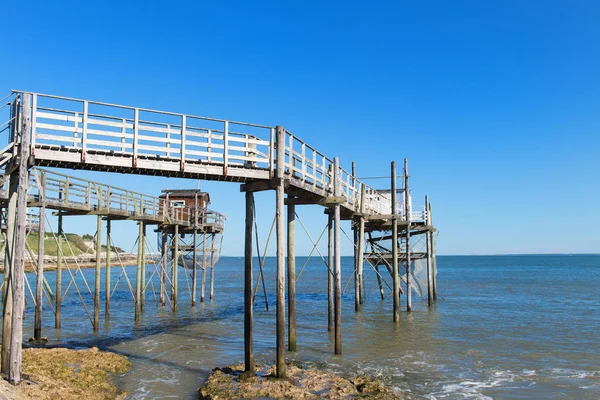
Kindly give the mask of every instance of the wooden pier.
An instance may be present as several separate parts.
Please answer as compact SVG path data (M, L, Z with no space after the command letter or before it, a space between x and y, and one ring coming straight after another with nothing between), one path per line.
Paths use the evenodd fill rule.
M255 228L254 191L274 190L276 194L274 223L277 261L276 299L276 375L283 378L286 374L285 354L287 329L287 351L296 351L295 283L296 279L295 250L296 207L303 205L319 205L324 207L327 215L328 248L327 263L329 295L329 326L334 332L336 354L342 354L341 259L342 221L350 221L354 230L355 262L355 307L358 312L364 300L363 265L366 260L376 270L383 299L382 276L378 268L384 266L390 273L393 283L393 321L400 320L400 293L407 295L407 312L412 310L412 266L415 259L426 259L428 298L430 304L436 299L434 230L428 199L423 210L413 210L409 187L408 163L405 159L401 187L397 188L396 164L391 164L390 189L378 190L357 179L353 166L351 173L341 167L337 157L329 158L281 126L261 125L20 91L14 91L10 97L9 144L0 154L0 166L5 166L9 184L5 202L12 218L7 227L7 237L14 238L6 248L10 261L3 319L12 321L12 331L4 330L7 346L3 346L2 369L13 383L20 381L20 352L22 332L15 328L22 325L23 293L23 259L27 204L58 210L59 215L94 214L99 217L137 220L140 225L140 237L144 237L144 225L166 226L164 238L177 237L183 232L197 232L196 218L184 218L163 201L133 196L130 204L127 195L120 203L119 215L105 214L118 204L111 197L112 189L90 185L79 191L80 201L74 202L70 182L66 186L68 194L50 198L46 192L23 194L32 180L41 180L39 166L233 182L239 182L246 198L245 259L245 361L247 371L253 371L253 236ZM413 252L410 237L424 235L427 244L425 252ZM177 268L173 268L171 300L177 305ZM179 241L175 240L172 246L173 259L179 258ZM167 298L161 285L161 302ZM287 326L285 296L288 290ZM168 246L166 238L162 246L164 254ZM82 210L74 207L82 201ZM140 272L144 260L140 257ZM144 301L136 298L136 305Z

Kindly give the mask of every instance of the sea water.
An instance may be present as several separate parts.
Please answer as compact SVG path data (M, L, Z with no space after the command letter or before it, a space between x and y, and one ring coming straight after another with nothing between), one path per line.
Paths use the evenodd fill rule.
M351 257L342 258L343 315L342 320L343 356L333 355L333 337L327 329L327 269L320 258L297 257L297 271L303 270L297 282L297 353L287 353L288 358L344 374L367 374L380 377L385 383L416 398L435 399L600 399L600 255L518 255L514 256L438 256L438 302L429 309L426 300L413 296L413 313L402 312L400 323L393 323L390 292L391 278L385 275L385 300L381 300L374 271L365 265L365 302L359 312L355 313ZM72 284L63 302L61 331L54 329L52 309L45 303L44 332L51 345L78 347L96 346L128 356L134 366L116 382L132 399L153 398L197 398L197 390L214 367L243 362L243 258L223 257L215 268L215 298L211 301L207 298L194 309L190 307L190 270L179 269L180 302L177 312L158 306L157 270L149 265L145 311L137 324L133 322L134 308L130 284L134 287L135 267L112 268L112 280L117 286L113 294L110 323L104 323L104 303L101 309L101 326L97 335L92 332L89 316L93 308L92 297L79 274L76 278L83 302ZM255 303L254 346L257 362L273 363L275 356L275 258L267 258L265 263L266 299L261 285ZM32 335L33 301L28 301L25 328L27 337ZM94 270L88 269L83 272L92 291ZM49 270L45 275L54 288L55 273ZM71 275L65 271L62 284L69 285ZM33 290L35 277L27 274ZM255 260L255 281L259 269Z

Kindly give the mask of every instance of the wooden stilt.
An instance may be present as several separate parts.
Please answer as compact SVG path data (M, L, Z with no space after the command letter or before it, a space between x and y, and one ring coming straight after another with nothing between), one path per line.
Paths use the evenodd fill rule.
M393 291L393 322L400 322L400 288L399 265L398 260L399 256L398 251L398 225L396 219L398 215L396 187L396 162L391 162L391 200L392 214L394 215L394 219L392 222L392 265Z
M143 224L140 220L138 223L139 230L138 233L138 246L137 257L136 280L136 286L135 309L135 315L134 317L135 321L139 321L140 312L141 304L142 280L142 259L143 237Z
M358 222L358 247L357 251L358 257L358 266L359 288L359 301L361 305L364 301L364 279L363 281L364 273L363 269L364 261L364 253L365 221L364 217L365 207L365 188L364 184L361 184L360 209L359 208L360 214Z
M94 298L94 307L93 328L94 332L97 332L99 328L100 290L101 276L101 247L102 233L101 235L102 227L102 218L99 214L97 217L97 230L95 255L96 259L95 268L95 275Z
M432 291L432 275L431 268L432 270L431 238L431 225L429 217L428 206L428 196L425 196L425 212L426 216L425 220L425 224L428 228L425 239L426 241L426 263L427 285L427 295L428 305L431 306L433 302Z
M359 259L358 252L358 219L354 219L352 228L353 232L353 237L354 273L354 298L355 312L359 312L360 302L360 290L358 268L358 263Z
M165 228L161 232L161 263L160 286L160 296L159 300L162 307L166 307L166 293L167 271L167 232Z
M13 306L10 340L8 381L16 386L21 380L22 349L23 331L23 315L25 302L24 289L24 271L27 213L27 188L29 180L28 165L31 128L31 117L30 96L25 94L22 98L22 112L20 136L21 142L19 149L19 158L17 162L17 169L11 175L10 181L17 180L17 201L14 237L14 247L11 259L11 279L13 302ZM35 108L35 94L33 100Z
M45 220L45 213L46 209L43 205L39 210L39 225L38 233L39 231L38 246L37 271L36 288L36 304L34 322L34 340L38 341L41 340L42 328L43 295L44 267L44 260Z
M206 276L207 266L206 253L207 247L206 248L207 243L206 242L207 236L205 232L203 235L202 262L202 271L201 292L201 302L203 303L205 299L205 290Z
M55 309L55 328L60 330L61 326L61 320L62 298L62 279L63 255L62 251L63 227L63 216L59 211L58 218L58 227L57 232L58 236L57 243L57 266L56 270Z
M276 376L280 378L286 378L285 347L285 231L284 198L285 147L285 130L280 126L276 127L277 136L276 179L277 179L276 190L276 238L277 248L276 252L277 260L276 303Z
M141 296L140 311L142 314L145 310L145 293L147 285L146 284L146 242L146 224L141 221L142 227L142 232L141 263Z
M336 204L334 207L334 313L335 335L335 354L342 355L342 335L341 316L342 318L341 287L341 231L340 204ZM334 197L340 195L339 169L338 158L334 157L334 172L333 176L334 188Z
M333 251L333 214L331 211L328 215L328 266L327 276L328 278L328 331L333 331L334 327L334 309L333 292L334 282L333 275L333 260L334 256Z
M198 268L197 258L198 254L197 253L198 242L197 241L198 234L197 230L194 230L193 239L192 269L192 295L191 304L193 308L196 304L197 292L197 266Z
M407 221L405 242L406 246L406 284L407 288L406 292L407 298L407 312L412 311L412 288L411 265L411 248L410 244L411 216L411 208L410 193L408 183L409 176L408 175L408 162L406 158L404 160L404 195L406 215Z
M287 278L288 286L288 351L296 351L296 271L295 262L296 264L295 251L295 205L290 202L287 206L288 227L287 225L287 252L288 274Z
M105 273L105 322L110 322L111 291L112 293L111 282L111 221L107 217L106 224L106 242Z
M179 226L175 224L175 230L173 240L173 252L172 275L172 301L174 311L177 307L178 301L178 279L179 253Z
M209 297L210 295L210 300L213 300L214 294L214 276L215 259L214 255L215 251L215 233L211 233L211 248L210 265L211 271L210 282L210 286L209 290L210 292Z
M436 245L434 237L433 232L431 232L432 262L432 282L433 302L437 301L437 262L436 249ZM428 208L429 214L429 222L431 226L433 226L432 211L431 205L430 203Z
M5 267L4 280L5 286L3 304L3 325L2 348L2 374L8 374L9 368L10 341L12 329L13 297L13 287L12 283L13 275L14 240L14 234L17 209L17 200L18 180L16 176L11 175L9 178L9 189L8 198L9 200L7 214L7 224L5 254Z
M254 219L254 198L252 192L246 190L245 195L246 214L245 217L245 235L244 258L244 343L245 365L245 371L254 373L253 333L253 295L252 286L253 282L252 259L252 242Z

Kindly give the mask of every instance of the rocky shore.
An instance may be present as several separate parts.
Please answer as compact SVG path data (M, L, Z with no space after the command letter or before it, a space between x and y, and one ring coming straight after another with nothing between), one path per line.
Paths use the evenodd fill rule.
M274 367L265 367L257 366L255 375L244 373L243 364L227 367L214 369L204 386L199 389L200 398L204 400L239 399L253 399L257 398L270 399L316 399L320 398L339 399L350 399L359 398L379 400L410 399L410 397L387 388L378 379L365 376L345 377L337 375L330 371L325 371L312 367L289 365L287 378L279 379L274 377Z

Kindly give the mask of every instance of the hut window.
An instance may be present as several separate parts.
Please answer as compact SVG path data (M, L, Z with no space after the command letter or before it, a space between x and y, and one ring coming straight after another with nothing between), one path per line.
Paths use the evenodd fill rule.
M172 200L170 203L172 208L184 208L185 206L185 201L183 200Z

